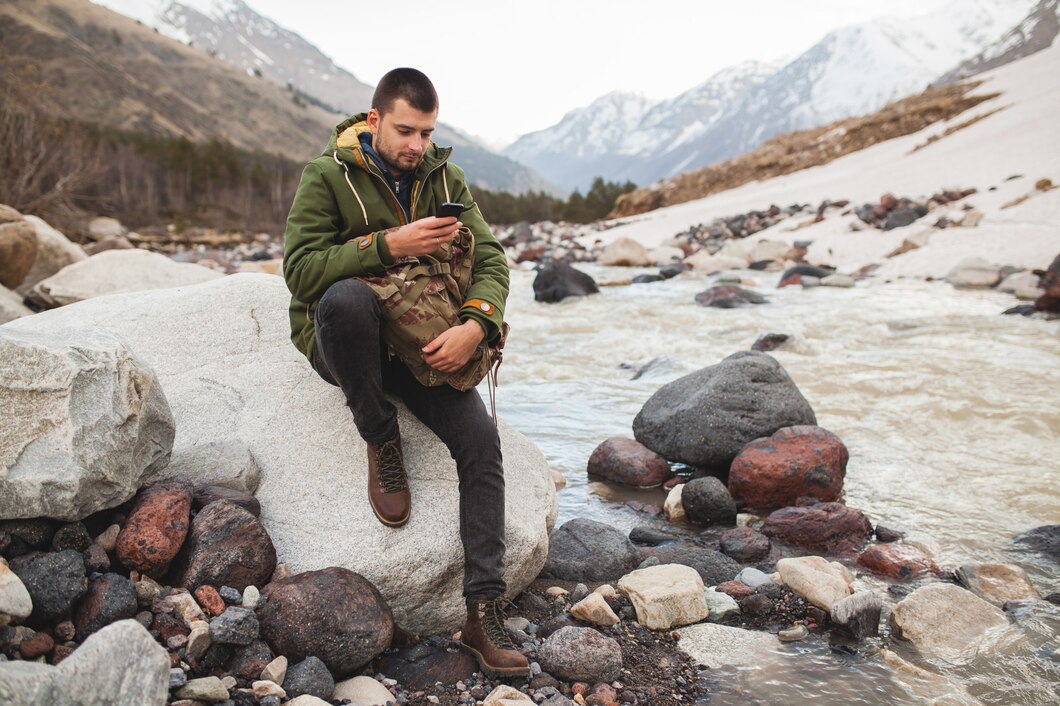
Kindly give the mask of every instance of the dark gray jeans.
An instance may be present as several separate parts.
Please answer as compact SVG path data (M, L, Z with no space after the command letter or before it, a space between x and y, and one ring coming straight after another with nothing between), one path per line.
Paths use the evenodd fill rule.
M456 462L459 484L459 529L464 551L464 595L500 596L507 590L502 571L505 551L504 534L505 521L503 465L498 432L476 390L461 392L448 386L428 387L421 385L397 357L389 358L380 334L381 318L377 300L371 289L356 279L345 279L330 286L318 304L314 318L316 335L312 365L324 380L342 389L360 435L368 442L381 442L392 438L398 429L396 409L386 396L387 392L401 398L412 413L440 438Z

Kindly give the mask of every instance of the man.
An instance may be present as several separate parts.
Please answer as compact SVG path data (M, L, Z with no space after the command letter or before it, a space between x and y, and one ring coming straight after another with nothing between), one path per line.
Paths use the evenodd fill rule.
M324 380L341 388L368 451L368 494L372 510L383 524L397 528L409 521L411 501L394 406L384 393L394 394L446 444L455 460L459 479L459 528L464 551L464 593L469 613L460 639L487 672L522 676L529 673L528 660L512 646L503 626L504 481L498 433L477 391L422 386L396 356L389 356L380 334L381 318L377 295L356 277L382 274L395 261L427 255L455 237L460 226L467 226L475 237L473 279L459 314L461 324L448 329L423 348L423 360L438 371L453 372L464 366L482 343L498 339L509 282L506 254L487 226L466 185L462 170L447 161L451 150L432 144L439 102L432 82L418 70L403 68L391 71L379 81L369 113L353 116L337 126L323 154L305 167L288 219L283 272L292 296L290 311L292 339ZM462 202L466 208L460 219L434 216L443 202Z

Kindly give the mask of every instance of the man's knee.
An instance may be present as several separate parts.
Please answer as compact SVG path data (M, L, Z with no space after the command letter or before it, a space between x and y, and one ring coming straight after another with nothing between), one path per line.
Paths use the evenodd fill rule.
M378 318L378 305L374 292L364 283L355 279L345 279L332 284L326 291L318 303L315 316L318 322L327 322L340 321L349 322L361 317Z

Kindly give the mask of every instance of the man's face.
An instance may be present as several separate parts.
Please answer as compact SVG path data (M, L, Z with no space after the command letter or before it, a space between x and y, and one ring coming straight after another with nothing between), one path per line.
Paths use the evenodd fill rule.
M389 111L382 115L374 108L368 112L368 123L373 135L373 148L390 167L393 173L404 173L414 170L423 159L436 125L437 111L425 113L413 108L405 99L397 98Z

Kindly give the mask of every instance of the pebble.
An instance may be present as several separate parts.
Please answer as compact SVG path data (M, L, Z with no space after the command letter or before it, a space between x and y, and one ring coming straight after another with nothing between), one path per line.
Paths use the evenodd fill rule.
M175 693L176 697L184 699L194 699L203 701L214 702L224 701L228 699L228 691L218 677L213 676L190 680Z
M282 687L274 682L265 680L252 682L251 688L254 695L264 704L264 699L268 697L276 697L278 705L279 701L286 698L286 693Z
M570 593L561 587L557 586L553 586L546 589L546 595L552 598L555 598L567 595Z
M778 636L779 639L784 642L790 642L799 641L807 637L809 633L805 625L796 625L788 629L779 631Z
M225 611L225 602L215 588L209 585L204 585L196 589L194 593L196 600L208 615L216 617Z
M188 636L179 634L169 637L166 641L166 645L169 650L177 650L187 645L188 641Z
M277 684L282 684L286 675L288 665L288 661L287 657L281 655L272 660L264 669L261 674L261 679L273 682Z
M178 689L184 686L188 681L186 673L181 668L171 668L169 674L169 689L171 690Z
M55 626L54 631L54 637L61 642L67 642L74 639L77 630L71 621L64 621Z
M255 613L251 610L244 607L228 607L224 612L209 623L209 634L213 643L224 644L247 645L259 637L259 624Z
M589 593L587 586L583 583L578 583L570 594L570 599L572 603L577 603L584 599Z
M229 586L222 586L218 592L222 599L229 605L242 605L242 594L239 590Z
M120 533L121 527L117 524L112 524L95 538L95 543L101 546L105 551L109 553L115 550L118 534Z
M54 639L47 634L42 632L38 632L31 637L23 640L19 646L19 650L24 660L32 660L42 656L50 652L54 646Z
M189 660L198 660L203 656L212 644L209 627L197 627L192 630L189 635L185 650L186 655Z
M260 600L260 592L255 586L251 585L252 586L247 586L242 595L242 607L252 610L256 608Z

